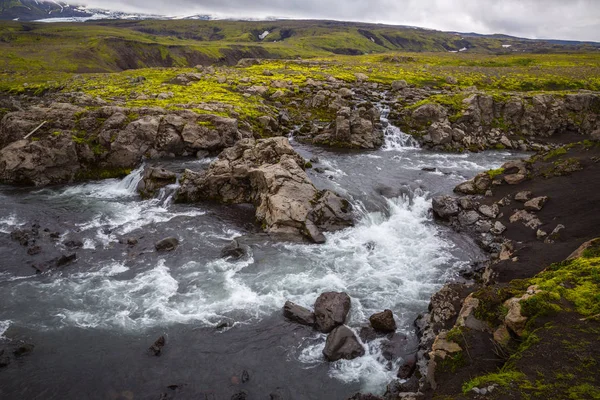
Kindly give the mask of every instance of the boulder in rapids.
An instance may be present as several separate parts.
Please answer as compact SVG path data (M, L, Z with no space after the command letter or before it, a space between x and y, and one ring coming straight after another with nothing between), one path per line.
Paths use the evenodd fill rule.
M250 247L246 245L240 244L237 240L233 240L221 250L221 258L226 258L235 261L245 257L250 253Z
M365 349L360 343L353 331L345 325L341 325L336 328L328 335L323 353L327 360L333 362L342 359L352 360L365 354Z
M169 237L161 240L155 243L155 247L156 251L161 252L166 252L175 250L178 246L179 245L179 241L178 239L173 237Z
M376 331L385 333L396 332L396 324L393 316L393 312L390 310L384 310L383 312L374 314L370 316L369 320L371 325Z
M338 326L344 324L351 305L351 300L347 293L339 292L327 292L320 295L315 302L314 309L316 321L316 329L324 333L328 333Z

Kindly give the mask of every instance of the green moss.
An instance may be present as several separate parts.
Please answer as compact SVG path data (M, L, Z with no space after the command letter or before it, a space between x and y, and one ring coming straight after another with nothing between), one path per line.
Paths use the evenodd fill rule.
M564 147L560 147L558 148L548 152L543 158L544 161L548 161L554 158L558 157L562 155L567 154L567 149Z
M492 179L493 179L501 175L505 172L505 169L503 168L498 168L500 169L491 170L487 171L488 176Z
M580 384L572 387L568 389L568 398L574 400L592 400L600 399L600 388L599 388L588 383L583 383L585 384Z
M474 378L463 384L462 390L464 394L466 394L476 387L486 387L494 384L504 388L507 388L513 385L517 385L525 381L526 381L526 376L521 372L514 370L505 370L497 373L492 373Z
M467 365L467 361L465 357L464 352L461 351L456 353L447 354L445 358L437 361L437 368L439 368L441 372L450 372L454 373L459 369Z

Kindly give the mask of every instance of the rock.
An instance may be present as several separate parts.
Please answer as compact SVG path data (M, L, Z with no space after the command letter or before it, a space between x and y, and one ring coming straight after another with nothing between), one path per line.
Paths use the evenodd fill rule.
M241 377L241 381L243 385L244 384L246 383L250 380L250 376L247 370L243 370Z
M247 400L248 396L248 393L245 391L240 391L231 396L231 400Z
M289 301L287 301L284 306L283 312L285 317L291 320L299 323L304 325L313 326L315 323L315 314L309 310L294 303Z
M548 236L545 240L545 243L553 243L558 240L559 240L561 236L561 232L566 228L563 224L558 224L555 228Z
M83 241L77 239L73 239L63 242L64 246L71 249L82 248L84 245Z
M451 85L456 85L458 84L458 80L455 77L451 76L447 76L445 79L446 83L450 84Z
M526 175L522 174L510 174L504 176L504 180L507 184L512 185L516 185L526 180Z
M6 366L10 365L11 361L10 357L4 355L4 350L0 350L0 368L6 367Z
M450 217L458 215L459 211L459 206L456 198L448 196L437 196L432 199L432 205L434 214L440 218L446 220Z
M393 315L393 312L390 310L384 310L383 312L374 314L370 316L369 320L371 325L376 331L386 333L395 332L397 328Z
M499 221L496 221L494 224L493 228L489 231L493 234L496 235L500 235L505 232L507 228Z
M548 233L540 229L538 229L536 233L536 236L538 240L542 240L547 237Z
M324 241L319 232L342 229L353 224L349 202L330 191L319 191L312 183L304 170L304 159L295 152L285 137L275 137L261 140L244 139L221 153L216 161L212 163L207 171L199 173L186 170L181 180L181 186L176 195L176 202L194 202L202 200L214 200L231 204L250 203L255 205L256 218L266 232L284 234L307 238L317 242Z
M401 379L407 379L414 375L417 365L417 361L415 357L414 357L407 359L401 366L397 374L397 377Z
M449 122L434 122L428 129L428 134L430 141L433 145L441 145L448 144L452 142L453 134L453 130Z
M392 90L396 91L404 89L408 87L408 83L404 80L396 80L398 81L393 81L391 85Z
M178 239L173 237L169 237L161 240L155 243L155 247L156 251L161 252L167 252L175 250L178 246L179 245L179 241Z
M35 347L33 344L27 343L20 343L13 351L14 356L19 357L29 354L33 351Z
M486 331L489 329L487 325L484 321L479 320L475 315L476 311L480 304L480 299L475 298L471 293L464 301L461 309L457 318L456 326L462 326L471 329L479 331Z
M505 325L502 325L496 329L493 334L494 341L499 344L503 346L507 346L511 338L510 334L508 330Z
M156 356L160 356L162 351L162 349L165 345L166 344L166 340L164 336L160 336L153 344L154 345L150 346L149 351L152 355Z
M457 193L465 194L470 195L478 194L478 190L475 185L476 184L472 181L467 181L458 185L454 188L454 192Z
M231 260L235 261L245 257L251 252L249 246L240 244L237 240L232 240L229 244L222 249L220 254L222 258L228 258Z
M458 214L458 220L461 225L465 226L469 226L475 224L476 222L480 220L480 214L475 211L463 211Z
M315 326L317 330L324 333L328 333L338 326L344 324L351 305L350 297L345 293L341 292L327 292L320 295L317 299L314 306L314 310L316 322Z
M351 98L354 96L354 92L351 90L347 88L342 88L338 91L338 95L343 98Z
M56 261L56 267L61 267L69 264L75 261L76 261L77 257L76 253L70 253L68 254L64 254L59 257Z
M600 239L596 238L591 240L584 243L572 253L571 253L567 259L568 260L573 260L579 258L583 256L585 251L591 248L595 247L600 246Z
M365 81L369 80L369 76L363 73L354 73L356 80L360 81L358 82Z
M508 311L505 317L504 322L507 328L508 328L518 336L522 336L524 331L527 320L528 319L521 314L521 307L520 298L511 298L504 303L504 307L506 307Z
M419 391L419 379L413 375L405 382L396 381L392 381L386 388L385 399L404 400L414 399L414 397L407 397L403 394L414 393Z
M337 361L341 359L351 360L355 358L363 356L365 354L365 350L356 337L353 331L344 325L342 325L337 327L328 335L323 353L327 360L331 362Z
M27 254L32 256L35 255L36 255L42 252L42 250L41 246L37 245L34 246L30 247L29 247L27 251Z
M537 230L543 223L534 215L524 210L519 210L514 213L509 219L511 223L514 223L520 221L526 226L532 229Z
M515 200L521 202L525 203L531 199L533 195L531 191L521 191L515 195Z
M530 200L526 202L524 206L527 211L541 211L544 206L548 200L548 196L544 196L540 197L537 197Z
M429 126L434 123L443 121L447 115L446 109L442 106L438 104L431 103L427 103L415 109L412 114L412 118L416 124L423 126Z
M489 218L496 219L499 213L499 208L497 204L493 204L492 206L484 205L480 206L479 208L479 212L483 215Z
M137 189L138 193L144 198L153 198L158 190L170 184L176 183L177 177L175 173L162 168L152 167L147 167L144 171L142 178L138 184Z
M600 129L598 129L594 131L590 134L590 139L594 141L600 141Z

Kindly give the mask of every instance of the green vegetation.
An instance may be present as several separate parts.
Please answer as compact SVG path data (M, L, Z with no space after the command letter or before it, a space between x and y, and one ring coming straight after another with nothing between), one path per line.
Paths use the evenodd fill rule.
M567 149L564 147L560 147L547 153L543 158L544 161L548 161L554 158L558 157L562 155L567 154Z
M521 302L522 312L528 319L525 331L520 340L508 347L510 353L503 367L498 371L474 378L462 384L465 395L476 387L499 386L493 398L501 398L510 394L525 399L535 398L586 399L600 399L600 387L595 373L599 360L592 356L596 350L595 338L599 332L596 321L600 318L600 240L596 239L583 253L582 257L554 264L533 278L511 282L508 287L497 289L489 287L474 293L481 302L475 316L496 326L506 312L502 305L506 299L523 294L525 288L535 285L540 292ZM551 362L564 363L566 370L555 371L552 376L548 376L548 371L554 368L543 364L550 361L544 358L557 354L569 355L574 365L573 370L568 369L566 360L555 360ZM567 325L555 326L557 318L570 321Z
M505 170L503 169L505 168L498 168L500 169L491 170L487 171L488 176L492 179L493 179L503 174Z

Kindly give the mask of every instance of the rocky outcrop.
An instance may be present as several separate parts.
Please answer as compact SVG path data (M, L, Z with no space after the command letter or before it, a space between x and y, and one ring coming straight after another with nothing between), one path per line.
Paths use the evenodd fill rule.
M186 170L181 179L181 186L176 195L176 200L180 202L196 202L204 200L212 200L230 204L250 203L256 206L256 217L266 232L302 236L319 243L325 240L321 232L340 229L352 225L349 203L331 191L319 191L310 181L304 170L304 161L293 149L286 138L279 137L259 140L243 139L234 146L223 151L206 172L199 173Z
M378 148L383 144L384 138L383 132L380 121L380 113L373 105L368 108L363 107L353 110L349 107L343 107L337 112L335 122L324 129L322 133L318 133L313 139L313 143L320 144L331 145L337 147L344 147L368 149Z
M410 107L400 112L398 119L403 130L421 138L422 143L428 147L450 150L480 150L492 148L507 148L523 150L538 150L542 147L538 143L549 137L567 131L589 136L600 129L600 94L593 92L585 92L560 96L549 94L537 94L532 96L516 93L494 96L477 92L473 93L465 92L458 94L449 94L448 104L454 105L439 104L434 100L416 107ZM463 99L456 104L457 99Z
M162 168L152 167L147 167L144 171L142 179L138 184L137 190L143 198L152 198L162 188L170 184L176 184L177 176L174 172L166 170Z
M252 135L238 129L237 120L208 114L199 114L189 111L169 111L159 108L147 108L131 109L106 105L91 111L71 104L53 103L44 107L35 106L23 111L12 112L5 115L0 125L0 182L12 184L42 186L50 184L66 183L78 180L106 178L123 175L138 165L144 157L155 158L194 155L200 150L215 152L232 145L242 138ZM33 135L26 137L43 122L46 122Z

